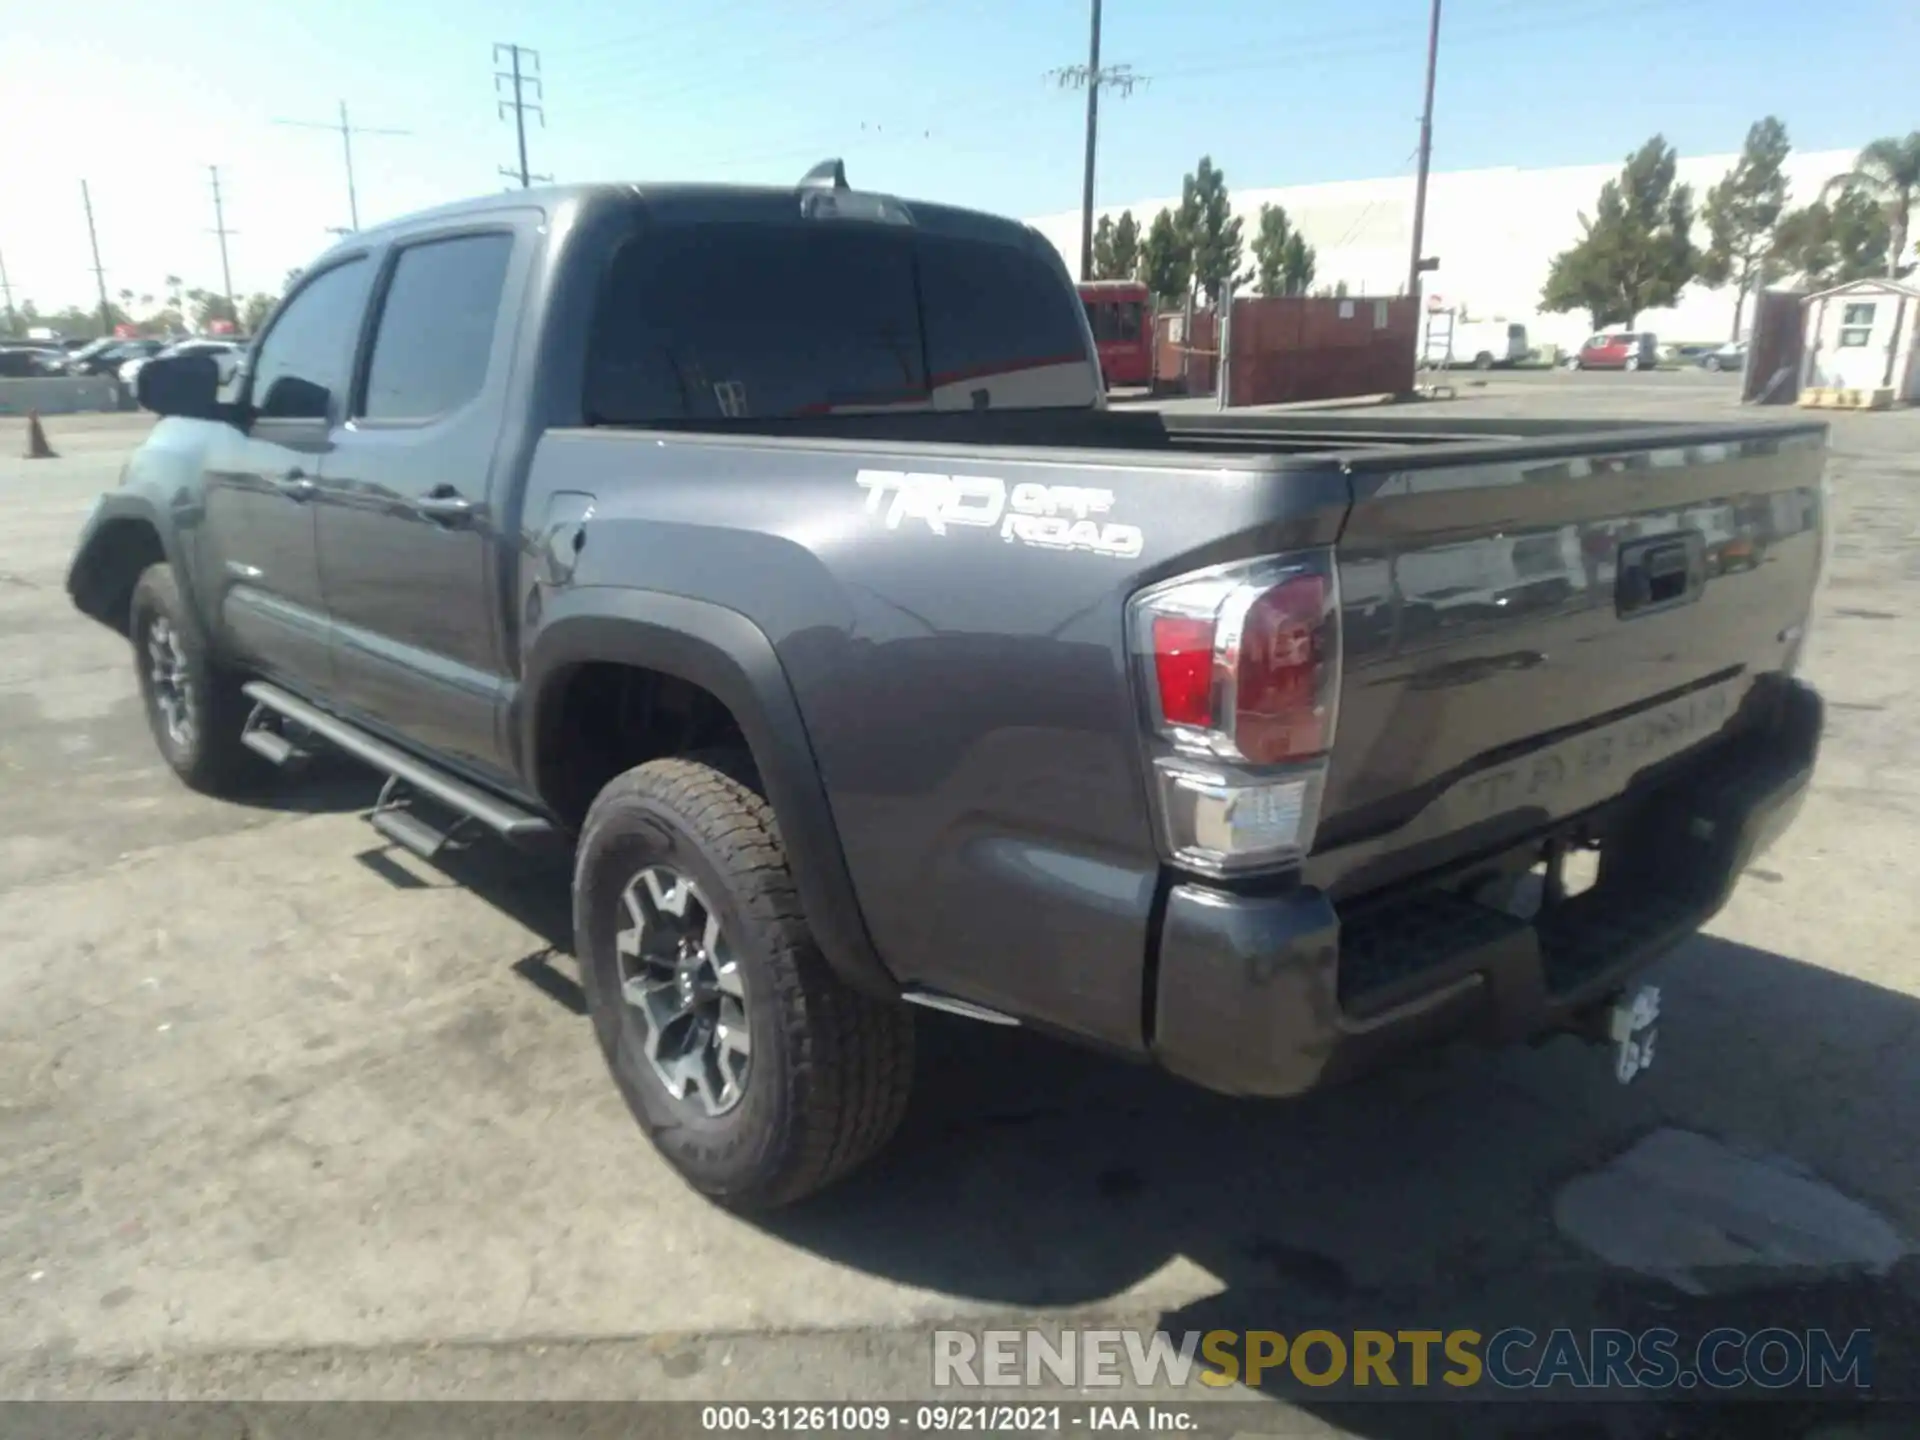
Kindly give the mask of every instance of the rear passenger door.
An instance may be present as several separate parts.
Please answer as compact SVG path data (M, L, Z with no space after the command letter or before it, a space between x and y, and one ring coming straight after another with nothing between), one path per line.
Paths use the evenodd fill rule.
M495 726L503 685L501 598L493 581L499 552L512 544L493 484L494 451L501 431L511 351L524 266L515 259L535 243L534 225L507 222L402 240L385 256L348 418L335 432L316 509L321 576L333 625L337 696L360 719L483 776L503 775L507 767Z

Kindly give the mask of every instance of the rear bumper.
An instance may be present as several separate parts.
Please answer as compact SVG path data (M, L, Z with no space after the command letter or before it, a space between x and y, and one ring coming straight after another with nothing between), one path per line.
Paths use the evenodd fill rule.
M1433 886L1337 906L1321 891L1305 886L1280 895L1248 896L1197 884L1177 884L1169 894L1159 941L1154 1054L1167 1069L1212 1089L1242 1095L1285 1096L1377 1067L1408 1051L1461 1035L1502 1043L1564 1028L1617 991L1632 974L1690 936L1725 903L1741 873L1792 822L1810 784L1822 722L1821 698L1805 684L1781 680L1769 723L1725 740L1618 803L1617 840L1603 849L1600 878L1592 889L1526 921Z

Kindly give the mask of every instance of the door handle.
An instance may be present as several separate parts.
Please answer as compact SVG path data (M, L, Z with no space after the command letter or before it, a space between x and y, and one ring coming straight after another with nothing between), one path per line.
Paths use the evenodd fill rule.
M275 479L275 486L287 497L298 502L303 502L313 497L317 492L317 484L296 466Z
M474 502L448 489L427 494L415 502L419 512L429 519L444 525L461 525L470 520L476 508Z

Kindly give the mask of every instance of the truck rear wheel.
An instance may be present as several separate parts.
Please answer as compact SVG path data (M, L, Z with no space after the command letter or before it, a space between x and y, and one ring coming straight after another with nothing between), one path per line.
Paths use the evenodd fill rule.
M717 756L714 763L672 758L642 764L611 781L592 804L577 849L573 887L576 945L598 1041L624 1099L659 1151L694 1188L732 1209L769 1209L797 1200L839 1179L886 1144L904 1115L912 1074L912 1017L906 1007L854 991L835 975L808 932L770 804L737 776L751 775L751 766Z
M269 772L269 765L239 742L250 706L241 689L241 679L217 665L191 621L171 567L162 562L148 567L137 581L131 596L128 633L133 643L138 681L147 721L163 759L181 780L196 790L219 796L243 791Z

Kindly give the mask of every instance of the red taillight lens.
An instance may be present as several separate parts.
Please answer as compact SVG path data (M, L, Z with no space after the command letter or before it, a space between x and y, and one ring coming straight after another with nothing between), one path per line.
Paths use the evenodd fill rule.
M1277 763L1316 755L1327 747L1326 639L1329 586L1326 578L1316 573L1290 577L1256 598L1243 616L1237 661L1233 738L1240 753L1254 763Z
M1215 626L1211 619L1158 614L1151 621L1153 661L1162 718L1168 724L1206 729L1213 725L1213 657Z
M1341 655L1338 571L1332 551L1318 548L1222 565L1180 576L1142 591L1128 601L1127 631L1149 729L1150 794L1164 855L1178 867L1216 875L1251 873L1299 861L1312 851L1337 719Z
M1337 575L1330 554L1299 552L1201 571L1148 590L1132 600L1130 626L1151 694L1154 729L1185 751L1264 766L1316 760L1329 750L1334 734L1340 673L1340 652Z

